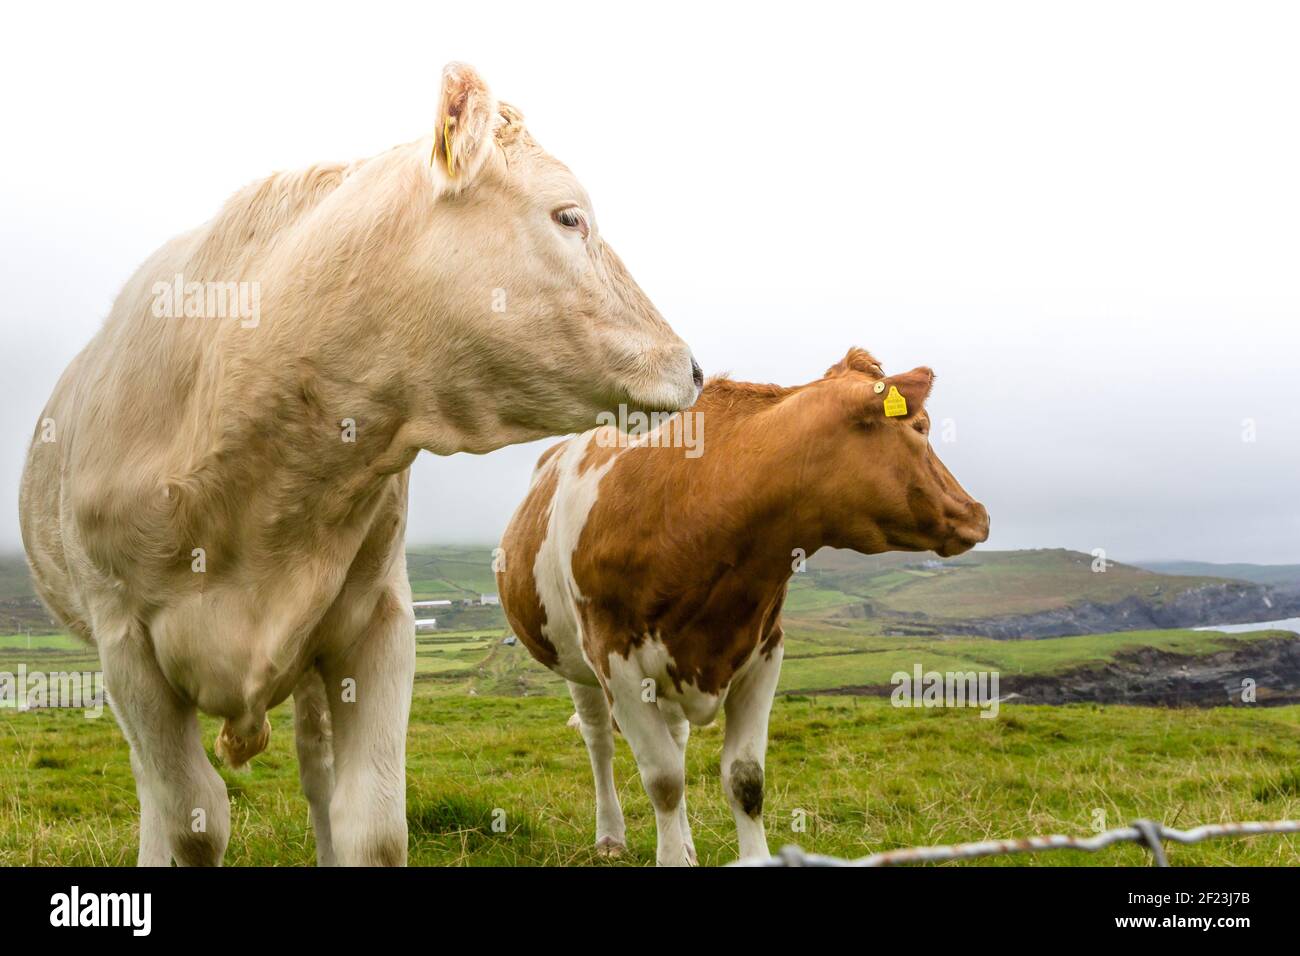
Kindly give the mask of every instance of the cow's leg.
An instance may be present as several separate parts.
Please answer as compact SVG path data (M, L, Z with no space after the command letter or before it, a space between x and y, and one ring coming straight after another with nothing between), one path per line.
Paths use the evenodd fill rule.
M626 672L620 681L611 686L614 699L614 715L620 729L632 748L644 786L654 808L657 826L657 864L663 866L690 865L681 825L682 819L680 807L684 798L685 782L684 763L681 750L675 741L661 712L654 702L643 699L639 677Z
M295 736L301 787L308 801L316 845L316 857L318 866L333 866L335 862L330 820L330 803L334 787L334 763L330 714L324 682L318 670L313 668L308 670L294 691Z
M690 724L680 706L661 699L659 705L666 721L671 735L681 754L682 764L684 770L686 751L689 739ZM680 826L688 860L693 865L697 863L698 859L691 834L688 818L685 791L679 806Z
M763 824L764 772L769 716L779 676L783 647L779 644L769 657L759 656L747 671L733 682L724 705L726 718L721 768L723 787L737 826L740 858L767 857L769 853Z
M625 848L625 823L614 780L613 761L615 744L610 710L603 688L584 685L569 681L568 687L579 718L580 729L588 751L594 778L596 806L596 848L599 855L613 857L621 855Z
M335 855L339 865L405 865L407 857L405 747L415 664L414 619L408 591L403 598L399 584L381 598L365 635L343 653L323 659L321 668L329 703L333 733L334 787L329 813Z
M117 635L100 637L99 645L105 680L115 715L131 748L132 764L141 801L141 835L139 861L142 865L165 865L169 856L179 865L220 865L230 833L229 806L225 784L207 758L194 706L179 698L166 680L143 633L132 627Z
M165 821L158 803L149 789L142 784L144 773L134 748L130 748L130 760L140 806L140 826L137 865L141 867L169 867L172 859L165 828Z

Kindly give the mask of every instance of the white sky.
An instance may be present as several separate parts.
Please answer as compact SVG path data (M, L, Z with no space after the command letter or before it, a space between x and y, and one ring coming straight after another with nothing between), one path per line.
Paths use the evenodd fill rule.
M593 196L604 233L707 371L792 384L817 376L853 343L872 349L891 371L929 363L940 376L931 414L956 420L958 441L936 446L956 475L992 512L992 547L1105 547L1113 558L1300 561L1300 280L1300 7L1267 3L685 4L483 3L160 4L123 13L113 5L10 7L0 49L0 80L7 91L0 157L0 382L0 548L17 545L16 488L28 436L59 371L97 328L124 279L163 240L208 218L236 188L273 170L371 154L422 134L432 124L439 70L451 58L473 63L499 96L522 108L541 143L573 168ZM523 494L537 446L416 463L410 540L494 540ZM1256 442L1241 441L1245 418L1255 420Z

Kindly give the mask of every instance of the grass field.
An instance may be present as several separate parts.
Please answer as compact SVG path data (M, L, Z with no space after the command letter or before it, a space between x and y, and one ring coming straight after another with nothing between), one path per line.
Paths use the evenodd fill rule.
M795 841L808 850L850 857L898 846L1056 832L1087 833L1099 817L1112 827L1144 815L1173 825L1300 815L1300 709L1176 711L1119 707L1005 707L996 721L955 709L899 710L878 699L778 698L772 723L766 817L772 847ZM579 735L564 725L571 709L562 698L450 697L418 691L408 745L411 863L431 865L565 865L601 863L590 850L594 811L588 764ZM0 719L0 865L129 865L135 853L136 801L124 743L110 719L87 720L74 713L46 711ZM229 864L309 865L314 855L305 802L298 793L287 709L275 712L272 746L244 773L223 772L232 796L234 832L227 858ZM695 732L688 762L688 807L702 864L724 864L735 854L734 831L717 779L721 732L717 725ZM1170 849L1174 864L1300 865L1300 842L1293 837L1261 837ZM650 864L654 855L653 816L626 746L621 743L615 768L628 821L629 853L622 864ZM1021 859L1032 864L1143 864L1143 852L1128 846L1099 855L1067 852ZM496 810L504 811L505 832L492 832ZM217 724L204 720L209 741Z
M780 683L783 690L812 692L847 686L886 686L895 672L910 671L918 661L927 671L996 671L1005 676L1049 674L1072 668L1098 666L1113 661L1118 654L1146 647L1191 657L1226 650L1250 641L1288 635L1277 631L1250 632L1236 635L1188 630L1134 631L1030 641L1002 641L980 638L887 637L851 632L844 633L795 631L802 636L790 641Z
M1100 817L1111 827L1145 815L1173 825L1300 816L1300 708L1183 710L1091 706L1045 707L1004 705L997 720L980 718L977 710L892 708L887 700L786 694L775 702L769 757L766 819L772 848L793 841L812 851L852 857L891 847L1056 832L1085 834ZM571 709L558 681L493 632L421 636L417 645L418 675L408 751L411 862L430 865L604 865L591 851L594 811L589 766L579 734L564 725ZM131 864L135 852L136 800L124 743L110 716L88 721L77 711L9 711L0 710L0 864ZM887 682L891 669L996 666L1008 671L1036 672L1154 644L1193 654L1231 639L1193 632L1131 633L1029 642L941 641L871 636L865 623L859 631L793 634L784 687ZM223 772L232 796L234 831L227 859L230 864L308 865L314 853L305 802L298 793L288 706L274 712L272 746L244 773ZM734 829L718 783L721 723L694 732L688 765L688 806L702 864L725 863L735 854ZM1170 848L1174 864L1300 864L1300 839L1261 837ZM620 742L615 770L628 819L629 851L621 866L653 862L653 815L625 743ZM93 653L65 637L0 638L0 669L93 666ZM1145 864L1143 851L1128 846L1097 855L1065 852L1018 859L1029 864ZM204 718L205 738L211 746L218 722ZM504 833L491 828L495 811L504 812Z
M911 556L822 552L793 578L786 606L787 655L772 724L765 817L773 850L790 841L810 850L849 858L892 847L1050 833L1088 834L1100 818L1110 828L1146 816L1174 825L1300 816L1300 707L1185 710L1132 707L1003 705L996 720L971 709L894 709L886 699L828 696L835 689L885 686L897 670L996 671L1007 677L1105 665L1129 650L1154 648L1191 657L1269 636L1156 630L1014 642L942 635L942 621L1138 595L1149 600L1214 578L1176 578L1116 565L1104 575L1091 573L1087 556L1065 551L981 552L943 563ZM571 710L561 680L531 660L522 646L507 646L499 607L456 608L437 614L445 630L417 635L415 704L407 752L411 862L431 865L608 864L592 855L594 808L589 766L580 735L564 725ZM127 864L134 861L137 805L125 744L109 713L89 721L78 711L20 710L0 707L0 864ZM222 770L233 800L230 864L309 865L315 858L306 805L298 790L288 705L274 711L272 744L245 773ZM0 561L0 600L13 599L0 624L32 633L0 634L0 675L18 670L97 670L95 650L45 624L19 561ZM701 863L725 863L735 854L734 829L719 785L720 724L695 731L688 763L688 805ZM412 548L407 560L415 598L464 599L495 590L488 547ZM1300 838L1265 837L1169 849L1175 864L1300 864ZM653 862L654 820L626 744L620 742L616 770L629 828L630 851L621 866ZM1145 852L1125 846L1097 856L1074 852L1015 859L1031 864L1146 864ZM939 627L907 628L898 621L921 614ZM204 717L205 740L211 748L218 722ZM503 813L504 833L491 824Z

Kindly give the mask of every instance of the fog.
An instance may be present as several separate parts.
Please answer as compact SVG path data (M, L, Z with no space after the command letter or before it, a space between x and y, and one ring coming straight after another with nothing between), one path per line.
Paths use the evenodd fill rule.
M1060 4L718 5L506 4L213 4L209 9L34 6L9 11L0 75L7 89L0 246L0 502L0 549L18 548L17 485L27 441L59 373L99 326L123 281L166 238L202 223L242 184L279 169L373 154L430 130L442 63L456 58L474 64L498 96L522 108L538 141L573 169L593 197L602 231L707 371L792 385L818 376L854 343L871 349L891 372L926 363L938 371L930 415L956 436L935 449L993 517L989 548L1102 547L1115 559L1300 562L1300 362L1300 124L1300 14L1284 5ZM494 542L523 494L540 444L480 456L421 457L414 466L409 541Z

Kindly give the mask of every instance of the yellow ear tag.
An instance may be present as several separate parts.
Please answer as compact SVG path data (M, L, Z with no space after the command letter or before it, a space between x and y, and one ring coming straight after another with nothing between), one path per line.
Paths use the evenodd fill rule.
M905 397L899 392L896 386L892 385L889 388L889 392L884 401L884 408L886 417L898 417L907 415L907 405Z
M444 152L446 166L448 177L455 178L454 159L452 148L452 134L450 128L450 124L451 116L444 116L443 138ZM436 143L435 145L435 156L436 154Z

